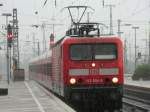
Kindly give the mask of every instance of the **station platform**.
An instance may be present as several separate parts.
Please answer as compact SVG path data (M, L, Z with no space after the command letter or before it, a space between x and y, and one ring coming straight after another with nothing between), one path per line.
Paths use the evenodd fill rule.
M0 96L0 112L75 112L75 111L63 102L48 91L35 82L33 81L25 81L23 82L11 82L8 87L8 95L6 96Z
M124 83L127 85L140 86L138 87L150 88L150 81L138 80L132 80L132 78L130 77L125 77Z

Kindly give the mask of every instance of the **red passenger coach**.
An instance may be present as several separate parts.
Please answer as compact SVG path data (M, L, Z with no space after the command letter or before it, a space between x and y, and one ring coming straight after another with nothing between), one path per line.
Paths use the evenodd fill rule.
M122 102L123 88L122 90L123 82L123 50L122 43L120 39L116 37L81 37L83 38L75 37L67 37L62 39L57 42L52 46L51 50L42 56L35 59L31 61L29 68L30 78L31 78L46 86L47 87L57 94L63 97L68 100L75 101L84 102L86 101L91 102L103 103L103 108L107 108L111 106L114 109L122 109Z

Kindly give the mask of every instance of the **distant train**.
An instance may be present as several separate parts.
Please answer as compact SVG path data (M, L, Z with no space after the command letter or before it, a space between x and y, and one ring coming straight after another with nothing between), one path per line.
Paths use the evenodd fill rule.
M48 88L55 93L70 101L85 102L85 101L92 102L96 102L101 104L103 108L109 108L111 112L117 109L122 109L123 83L124 82L123 75L123 48L122 43L120 39L116 37L100 37L95 37L68 37L64 38L53 44L50 50L41 56L34 59L30 62L29 69L30 79L34 79Z

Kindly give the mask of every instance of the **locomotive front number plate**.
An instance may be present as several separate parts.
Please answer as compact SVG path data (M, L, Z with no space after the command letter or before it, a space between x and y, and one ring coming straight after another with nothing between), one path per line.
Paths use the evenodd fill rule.
M90 75L98 75L99 73L99 69L90 69L89 72Z
M103 83L103 80L102 79L94 78L90 78L92 79L88 79L87 78L86 83L91 84Z

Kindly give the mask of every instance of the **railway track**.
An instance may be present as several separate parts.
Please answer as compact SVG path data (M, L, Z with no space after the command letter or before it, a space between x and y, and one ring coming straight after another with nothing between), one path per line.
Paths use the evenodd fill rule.
M138 86L129 85L125 85L124 88L124 92L123 105L124 103L123 110L126 112L126 111L129 112L150 112L150 88L136 87Z
M146 88L133 86L129 85L125 85L124 88L123 106L123 111L121 112L150 112L150 88ZM101 111L99 108L97 111L97 109L93 111L97 112L101 112ZM80 110L76 112L83 112L85 111L78 109ZM82 107L84 106L81 103ZM69 105L72 107L74 106ZM104 111L107 112L109 111ZM117 112L119 111L114 111Z

